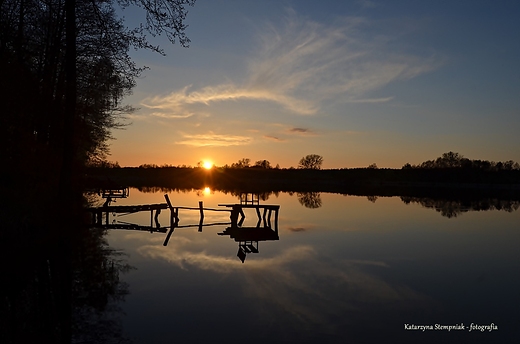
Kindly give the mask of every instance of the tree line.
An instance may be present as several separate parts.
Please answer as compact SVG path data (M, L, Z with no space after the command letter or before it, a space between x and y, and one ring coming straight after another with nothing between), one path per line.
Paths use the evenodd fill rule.
M412 165L408 163L403 166L402 169L467 169L487 171L491 172L494 171L503 171L520 170L520 164L511 160L503 162L498 162L483 160L471 160L458 153L450 151L451 152L443 153L441 156L434 160L428 160L416 165Z
M271 163L267 160L259 160L251 165L251 160L248 158L243 158L234 163L230 165L224 165L223 168L230 168L234 169L247 168L253 167L251 168L277 169L281 169L278 163L273 167ZM322 168L323 160L323 156L316 154L308 154L300 159L298 165L298 169L311 169L318 170ZM291 167L292 170L295 167Z
M220 166L223 169L245 169L249 168L270 169L282 169L279 164L273 165L270 161L265 159L255 161L257 162L252 163L250 158L240 158L237 162ZM301 158L298 165L298 169L310 169L317 170L321 169L323 162L323 157L316 154L310 154ZM193 167L185 164L181 165L163 164L160 165L151 163L138 165L138 168L144 169L171 168L193 168ZM121 167L118 162L101 161L90 164L90 167L107 168L119 168ZM203 162L201 161L197 163L197 168L202 168ZM288 169L295 169L293 166Z
M476 170L489 172L498 171L507 171L520 170L520 164L512 160L502 162L498 162L483 160L471 160L465 157L461 154L450 151L433 160L428 160L416 165L408 163L402 166L401 170L420 169L426 170L431 169L455 169ZM220 166L224 169L244 169L251 168L274 169L282 169L277 163L275 167L267 160L259 160L254 163L248 158L240 158L237 162ZM324 158L320 155L314 154L310 154L300 158L297 169L321 170ZM138 168L192 168L192 166L184 165L176 165L164 164L160 165L154 164L141 164ZM112 168L120 168L119 164L105 161L100 162L92 165L92 167ZM375 162L362 169L371 170L375 170L380 169ZM198 167L202 167L202 162L198 162ZM293 166L288 169L295 169Z

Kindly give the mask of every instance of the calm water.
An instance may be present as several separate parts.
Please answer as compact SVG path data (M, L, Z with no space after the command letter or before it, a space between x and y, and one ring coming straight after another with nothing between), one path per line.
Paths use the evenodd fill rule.
M259 204L279 204L279 241L259 241L259 253L249 253L243 264L237 257L238 243L229 237L216 235L225 229L226 225L206 227L199 233L196 228L176 228L167 247L162 246L166 234L112 229L108 235L110 246L125 251L127 262L136 268L120 277L129 284L129 294L120 306L124 314L121 318L124 335L137 343L231 343L236 342L259 343L398 343L485 343L518 342L520 317L520 211L466 211L451 219L418 203L405 204L398 196L373 199L335 194L305 195L280 193ZM174 205L196 207L201 200L205 207L217 208L220 203L239 203L237 196L208 191L169 194ZM118 200L114 205L164 203L163 192L145 193L132 189L128 199ZM115 217L120 221L150 225L150 212ZM179 210L180 225L199 224L199 212L192 210ZM205 223L230 221L227 212L206 212ZM256 213L249 208L244 226L256 226ZM465 330L439 330L436 325L462 325ZM495 325L491 331L470 330L472 325ZM164 211L159 218L162 226L169 224L169 211ZM414 325L428 325L434 329L416 330Z

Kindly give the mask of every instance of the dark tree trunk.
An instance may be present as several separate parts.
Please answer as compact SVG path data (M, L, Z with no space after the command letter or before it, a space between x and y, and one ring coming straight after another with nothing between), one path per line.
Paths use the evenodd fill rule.
M76 17L75 12L75 0L66 0L65 6L66 16L66 54L65 69L66 79L65 102L65 110L63 122L63 156L60 179L60 190L61 196L65 196L71 192L72 182L73 165L75 152L74 133L74 129L76 106L76 26L75 21Z

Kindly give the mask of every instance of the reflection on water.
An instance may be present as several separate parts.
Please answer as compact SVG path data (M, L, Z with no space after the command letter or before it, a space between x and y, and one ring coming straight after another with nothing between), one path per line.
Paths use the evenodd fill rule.
M82 243L76 252L73 267L73 287L72 294L74 295L72 307L73 311L73 342L78 343L92 342L97 343L106 343L113 342L122 343L129 342L122 333L121 320L123 314L121 305L129 291L128 284L120 279L121 275L134 269L127 262L124 253L111 249L104 238L104 233L98 229L91 229L88 235L83 236Z
M372 196L367 196L367 198L370 202L374 203L376 202L378 197L376 196L370 195Z
M520 206L520 200L516 198L500 198L485 196L471 197L466 195L462 197L456 194L449 197L445 196L435 198L423 196L400 196L399 198L406 204L417 203L426 208L435 210L443 216L450 218L459 216L465 212L474 211L500 210L509 212L517 210ZM278 198L280 192L245 193L240 191L218 191L221 193L235 197L241 202L248 197L253 202L266 202L272 197ZM287 195L296 195L299 203L303 206L310 209L320 208L323 204L320 192L288 192ZM142 187L137 190L146 193L182 193L195 192L197 196L203 197L213 194L216 192L208 187L201 190L196 190L176 189L160 187ZM374 204L382 196L373 195L369 195L365 198Z
M279 240L278 229L278 213L281 206L275 205L260 205L253 197L250 202L247 197L241 197L241 204L227 205L232 208L230 217L231 221L231 225L222 232L217 234L222 236L226 235L238 242L238 250L237 257L244 263L246 258L249 253L259 253L259 241L274 241ZM258 220L256 226L247 227L242 225L245 219L244 209L248 208L256 210ZM270 220L274 213L274 220ZM258 204L251 204L256 202ZM241 217L239 221L239 216Z
M113 195L123 195L115 198L127 198L129 194L111 190L106 190L97 194L106 199L102 206L88 208L92 218L91 223L92 227L100 229L121 229L128 230L167 233L163 246L167 246L172 235L176 229L198 227L198 232L202 232L204 226L230 225L224 231L218 234L222 236L228 236L238 242L238 250L237 257L244 263L248 253L259 253L259 241L272 241L279 240L278 231L279 205L260 204L260 194L243 193L239 195L240 203L228 204L218 204L222 207L227 207L227 209L204 208L203 201L198 201L199 207L192 207L180 206L172 204L168 195L164 195L166 203L140 204L115 206L111 205ZM179 225L181 219L179 212L181 210L198 210L200 215L198 224ZM150 212L150 225L146 225L128 222L120 219L120 217L141 212ZM205 215L208 212L217 211L229 212L229 223L220 222L204 223ZM246 215L244 210L253 208L256 212L257 221L255 226L244 226ZM164 208L170 211L170 217L169 226L161 226L159 219L161 212ZM208 187L203 190L198 190L194 193L200 197L214 194Z
M322 201L320 195L320 193L316 192L298 192L297 195L299 203L307 208L313 209L320 208L322 205Z
M69 242L57 237L46 237L39 233L40 228L29 227L31 234L23 240L2 241L3 280L0 289L0 343L126 343L123 333L121 304L128 292L128 284L119 277L132 269L123 254L109 247L105 237L105 231L97 229L88 230L82 226L72 224L66 229L75 233ZM12 229L3 227L4 232Z
M468 211L477 211L500 210L508 212L516 211L520 206L520 201L497 199L491 199L487 198L474 200L459 200L455 201L451 200L443 200L445 199L438 200L422 197L423 198L415 197L406 197L402 196L401 199L405 204L414 203L419 203L424 207L434 209L442 215L449 218L456 217Z
M443 202L393 197L356 197L322 193L280 193L249 198L241 209L246 215L241 225L239 209L236 220L230 219L230 212L205 212L204 223L235 223L206 227L201 231L188 225L199 223L198 211L179 210L180 224L171 237L167 246L163 246L164 234L133 231L109 231L108 238L111 246L128 253L128 264L137 267L121 277L129 286L130 293L121 307L126 315L122 318L123 332L136 343L206 342L217 343L239 339L254 343L371 343L392 342L407 343L514 342L520 339L517 329L520 279L519 230L520 216L516 204L496 203L487 208L480 200L471 206L465 203L459 209L490 209L486 212L467 212L463 217L442 217L429 209L441 209ZM194 205L202 199L205 206L217 208L219 204L242 204L240 194L197 191L178 193L163 189L156 193L143 193L133 189L131 198L118 200L122 204L156 203L168 192L174 205ZM463 325L466 330L411 330L412 325ZM280 205L279 219L275 222L274 209L271 217L253 205L266 203ZM471 323L481 325L496 324L497 331L469 331ZM148 223L151 215L135 213L131 221ZM244 265L236 256L237 244L248 259ZM168 223L168 212L162 211L159 221ZM495 209L511 209L500 213Z

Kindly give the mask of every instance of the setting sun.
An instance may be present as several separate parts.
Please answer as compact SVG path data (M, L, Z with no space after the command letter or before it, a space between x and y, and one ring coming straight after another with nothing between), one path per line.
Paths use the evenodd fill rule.
M208 170L212 168L213 167L213 163L210 161L204 161L202 166L206 169L208 169Z

